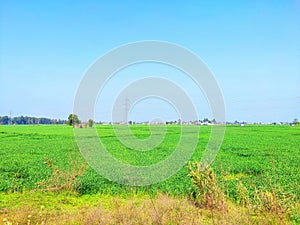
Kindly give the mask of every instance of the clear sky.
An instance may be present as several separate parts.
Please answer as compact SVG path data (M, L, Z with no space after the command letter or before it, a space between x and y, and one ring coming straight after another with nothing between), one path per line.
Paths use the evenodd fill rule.
M226 106L227 120L232 121L236 120L252 122L257 121L291 121L295 118L300 119L300 0L274 1L257 0L257 1L51 1L1 1L0 6L0 58L0 115L8 115L11 110L13 116L24 115L65 119L73 109L74 96L81 79L89 66L99 57L115 47L131 42L146 40L160 40L176 43L189 49L195 53L207 64L214 74L222 90ZM165 119L177 119L173 109L168 106L162 107L162 102L153 100L152 102L145 102L133 109L131 117L134 120L146 120L155 115L155 110L160 109L160 115L168 115ZM199 96L188 81L169 71L172 77L190 90L201 118L207 115L206 108L197 103ZM107 120L109 115L109 105L113 99L113 94L108 91L103 104L97 112L96 120ZM117 90L123 81L118 80L110 84L112 89ZM152 104L151 110L142 110ZM158 71L148 71L149 75Z

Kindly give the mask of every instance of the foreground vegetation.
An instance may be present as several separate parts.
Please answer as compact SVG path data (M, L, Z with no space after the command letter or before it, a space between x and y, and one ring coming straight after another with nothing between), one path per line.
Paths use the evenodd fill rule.
M146 187L131 187L115 184L103 178L92 170L81 157L74 141L72 127L61 125L39 126L0 126L0 152L1 156L0 167L0 219L7 224L13 222L38 224L67 224L72 223L95 224L120 223L126 224L159 223L163 224L192 223L251 223L284 224L300 222L299 213L299 165L300 127L280 126L228 126L222 147L211 169L201 173L196 169L198 164L192 163L164 182ZM167 127L166 139L156 149L141 154L126 148L115 137L111 126L104 125L96 127L103 143L114 156L132 164L141 165L148 165L162 160L171 153L179 140L180 126L171 125ZM195 162L200 160L210 135L210 127L201 126L198 146L190 161ZM134 134L140 138L145 138L149 136L148 126L135 125L131 127Z
M255 212L246 207L227 201L223 210L214 210L207 208L202 208L196 207L190 199L159 194L154 197L146 194L128 197L116 197L109 195L94 194L92 195L80 195L68 192L59 193L47 192L43 193L39 192L19 192L17 193L0 195L1 201L0 221L4 224L265 224L292 224L288 214L271 211L267 211Z

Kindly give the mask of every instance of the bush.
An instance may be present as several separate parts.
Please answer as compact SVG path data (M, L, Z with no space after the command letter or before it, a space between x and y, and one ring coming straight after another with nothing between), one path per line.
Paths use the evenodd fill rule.
M223 192L220 190L217 184L217 178L212 168L203 169L203 165L200 162L188 163L189 175L194 189L192 192L192 197L196 205L196 206L204 208L222 210L226 209Z

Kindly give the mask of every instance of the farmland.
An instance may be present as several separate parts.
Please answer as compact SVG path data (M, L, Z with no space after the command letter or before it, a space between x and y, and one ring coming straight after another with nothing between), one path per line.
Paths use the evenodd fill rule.
M149 198L150 195L154 198L160 195L167 195L171 198L179 199L190 198L192 187L187 166L185 166L173 176L163 182L145 187L131 187L114 183L100 176L86 163L80 154L74 138L72 127L63 125L31 125L23 126L0 126L0 153L1 157L0 166L0 209L10 207L7 202L8 196L12 197L22 193L34 192L43 193L47 196L51 191L76 193L78 197L74 197L74 201L85 196L111 196L111 198L128 197ZM260 191L270 193L275 191L277 196L281 196L292 199L296 205L299 200L300 192L299 187L300 175L299 171L300 151L300 127L264 125L250 125L242 127L241 126L227 126L223 144L212 166L218 179L218 185L224 192L228 199L235 203L240 202L239 190L238 186L242 184L247 191L249 199L253 198L255 192ZM149 165L161 161L171 154L180 137L180 126L168 124L166 137L160 145L151 151L143 152L136 152L123 146L114 134L112 126L106 125L97 125L97 131L104 145L112 155L119 159L134 165ZM211 128L207 126L199 126L200 132L198 145L190 160L191 162L200 161L202 155L209 138ZM132 125L131 130L139 138L145 138L149 136L149 127L142 125ZM293 220L298 221L300 215L292 214Z

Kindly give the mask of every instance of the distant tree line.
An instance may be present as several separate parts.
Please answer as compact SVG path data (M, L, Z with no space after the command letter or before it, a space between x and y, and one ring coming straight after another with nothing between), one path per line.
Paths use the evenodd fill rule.
M0 116L0 124L6 125L11 124L65 124L66 122L66 120L56 119L45 118L41 118L26 116L19 116L11 118L7 116Z
M81 122L77 115L73 114L70 114L67 120L57 119L44 118L44 117L40 118L27 116L19 116L11 118L8 116L0 116L0 125L19 124L67 124L72 126L76 126L81 124ZM202 119L204 120L186 121L181 121L181 119L176 120L172 121L166 121L166 124L187 124L204 125L215 124L219 123L214 119L210 120L207 118ZM277 123L275 122L271 123L275 125L278 124L283 124L296 125L300 126L300 121L296 118L291 122L283 122ZM243 124L244 125L248 123L246 122L242 122L237 121L233 122L226 122L226 124L235 124L235 125L239 124L239 125ZM94 123L97 123L91 119L89 119L88 122L83 123L86 124L90 127L92 127ZM129 121L128 124L140 124L140 123L132 121ZM146 122L142 122L148 124L150 122L148 121ZM99 123L97 124L102 124L104 122L97 122ZM261 124L260 122L258 123L253 123L256 124ZM107 123L111 125L111 122Z

